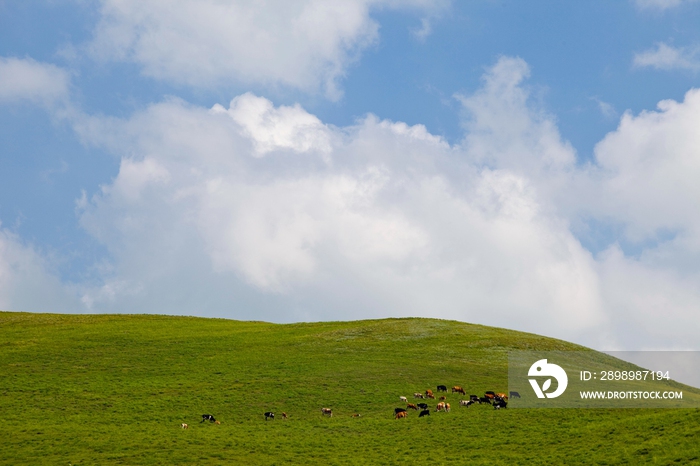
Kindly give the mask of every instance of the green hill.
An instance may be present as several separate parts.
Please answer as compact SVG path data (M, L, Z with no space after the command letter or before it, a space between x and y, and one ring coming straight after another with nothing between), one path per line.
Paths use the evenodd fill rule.
M441 385L463 385L469 393L507 390L507 352L516 349L547 350L586 350L571 343L519 332L449 321L411 318L347 322L285 324L147 315L61 315L0 312L0 464L303 464L579 464L700 464L700 411L696 409L493 409L487 406L457 407L458 395L447 394L453 412L421 418L411 412L408 419L394 420L393 407L402 406L398 398ZM215 416L222 424L199 423L204 412ZM275 421L264 421L264 411L278 413ZM332 407L333 418L322 416L321 407ZM289 420L279 419L282 411L288 413Z

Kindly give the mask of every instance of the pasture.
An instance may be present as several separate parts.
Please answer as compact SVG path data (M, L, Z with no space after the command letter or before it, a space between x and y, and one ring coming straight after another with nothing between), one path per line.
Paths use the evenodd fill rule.
M285 324L149 315L62 315L0 312L0 464L55 464L70 465L115 464L468 464L700 464L700 409L557 409L494 409L489 406L459 407L460 393L443 393L452 406L451 413L435 412L436 400L429 400L431 415L420 418L410 409L406 419L394 419L394 407L407 407L398 397L404 395L414 404L413 394L442 385L463 387L468 394L507 390L507 352L512 349L583 350L580 346L531 334L450 321L411 318L362 321ZM200 422L204 413L212 414L221 424ZM333 409L333 417L322 415L323 406ZM275 420L265 420L264 412L276 412Z

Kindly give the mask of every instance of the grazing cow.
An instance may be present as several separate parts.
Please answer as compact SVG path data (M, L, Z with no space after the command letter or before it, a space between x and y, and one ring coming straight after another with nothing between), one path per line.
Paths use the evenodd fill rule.
M433 395L433 394L432 390L428 389L427 389L425 393L427 397L428 396Z
M435 399L435 396L431 393L427 394L426 393L426 398L431 399Z
M356 418L358 418L362 416L358 413L354 413L356 414L352 414L351 417Z
M203 414L202 416L202 420L200 423L207 421L207 420L211 422L217 422L213 415L207 414Z
M493 403L494 409L508 408L507 407L507 403L504 399L500 399L500 400Z
M437 412L441 411L445 409L445 403L441 402L437 404L436 411Z
M521 398L520 394L516 391L510 391L510 397L515 398Z
M322 408L322 414L325 415L329 415L327 416L332 417L332 410L329 408Z
M395 419L406 418L407 416L407 412L403 411L401 412L397 412L395 416Z
M453 387L452 388L452 393L456 393L454 392L460 393L466 396L465 390L460 386L455 386Z
M438 399L441 401L442 401L446 400L446 396L442 396Z
M429 416L430 415L430 411L426 409L419 413L419 417Z
M407 409L419 410L418 409L418 407L414 404L409 404L411 403L407 404Z
M497 392L496 397L499 397L505 400L508 400L508 396L504 393L498 393Z
M282 412L281 415L282 413L282 418L285 420L289 419L288 418L287 414L285 413L287 412Z
M423 399L424 397L422 393L414 393L414 398L419 398Z
M481 397L483 398L479 398L479 403L482 403L491 404L491 403L490 399L486 397Z
M394 409L395 414L396 414L400 412L406 412L406 409L402 408L398 408L398 407Z
M496 398L494 397L496 396L495 392L491 391L486 391L484 396L490 399Z
M459 404L461 405L459 406L464 406L468 407L475 402L472 400L460 400Z
M188 429L188 424L184 423L182 423L181 426L182 429Z
M270 419L274 420L275 416L273 412L265 412L264 414L266 422L269 418Z
M444 385L438 385L437 387L437 391L440 392L447 392L447 387Z
M478 402L479 398L477 395L470 395L470 400L473 400Z
M425 403L419 403L418 402L417 407L423 410L427 410L428 409L428 405Z
M449 403L445 403L445 410L446 412L450 412L451 407Z
M399 397L401 401L406 402L407 402L407 398L405 396L401 396Z

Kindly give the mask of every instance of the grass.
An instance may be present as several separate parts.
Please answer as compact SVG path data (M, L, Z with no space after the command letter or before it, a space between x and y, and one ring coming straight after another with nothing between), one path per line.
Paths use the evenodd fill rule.
M279 325L271 323L147 315L55 315L0 312L0 464L59 464L63 465L126 464L466 464L700 464L700 411L696 409L517 409L496 411L485 406L458 408L458 395L447 394L453 412L419 419L413 412L404 420L393 420L393 408L401 405L397 397L440 385L463 385L469 393L507 390L507 351L515 349L548 350L584 350L578 345L530 334L451 321L424 319L400 319ZM213 414L222 424L199 423L203 413ZM265 422L264 411L279 413L277 420ZM333 418L322 417L321 407L333 407ZM284 410L289 416L287 422L278 418ZM191 426L187 431L178 427L184 422Z

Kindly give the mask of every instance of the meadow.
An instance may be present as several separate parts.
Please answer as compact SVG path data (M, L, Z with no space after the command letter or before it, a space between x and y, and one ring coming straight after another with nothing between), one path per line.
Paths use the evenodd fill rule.
M586 349L567 342L514 331L450 321L417 318L289 324L150 315L67 315L0 312L0 464L66 465L121 464L134 465L233 464L700 464L700 409L494 409L489 406L458 407L459 395L447 393L453 411L419 418L413 411L407 419L394 420L393 409L402 405L398 398L441 385L461 385L470 393L507 390L507 352L514 349L579 351ZM199 423L204 412L215 416L222 424ZM265 411L278 413L275 421L264 421ZM322 406L334 409L332 418L321 415ZM286 412L290 418L282 421L280 413Z

